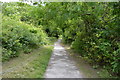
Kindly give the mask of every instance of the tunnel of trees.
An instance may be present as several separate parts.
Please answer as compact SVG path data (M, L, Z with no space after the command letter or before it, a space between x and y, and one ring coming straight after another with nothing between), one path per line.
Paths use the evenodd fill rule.
M111 74L120 76L120 21L120 2L112 2L114 3L106 2L94 2L96 3L91 2L87 3L88 2L81 3L83 2L61 2L53 3L55 2L45 3L41 3L36 6L32 6L24 3L14 2L12 3L3 3L2 6L2 13L0 13L1 16L2 14L2 35L0 35L0 40L2 40L3 53L3 57L2 58L3 62L19 55L20 54L19 50L24 50L25 54L26 53L30 52L33 48L44 45L49 44L50 40L54 37L59 38L60 34L61 35L64 42L70 44L72 49L76 51L83 57L90 60L91 63L95 63L100 66L104 68L108 69Z

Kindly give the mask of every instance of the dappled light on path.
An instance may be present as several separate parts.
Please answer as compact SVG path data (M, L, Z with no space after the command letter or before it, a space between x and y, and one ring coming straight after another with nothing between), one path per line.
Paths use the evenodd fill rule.
M44 77L47 78L82 78L83 76L79 70L75 65L75 62L69 58L69 57L66 51L65 52L65 48L60 45L61 40L60 39L56 42L55 42L54 46L54 50L51 58L47 69Z

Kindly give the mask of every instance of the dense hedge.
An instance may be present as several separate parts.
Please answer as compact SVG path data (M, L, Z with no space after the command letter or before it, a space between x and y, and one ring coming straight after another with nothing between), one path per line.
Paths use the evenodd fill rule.
M67 25L70 25L70 27L66 28L65 32L64 37L65 42L71 42L71 48L72 48L80 53L80 55L87 59L92 63L94 63L99 66L103 66L103 68L108 69L108 70L111 74L118 75L120 76L120 39L120 23L118 22L120 19L120 17L117 15L120 15L120 11L117 9L120 8L120 7L119 3L84 3L81 5L79 4L77 5L82 7L81 10L77 11L73 9L70 10L73 10L69 12L73 13L77 15L73 15L73 18L67 21ZM76 5L68 4L75 7L76 7L77 3ZM76 13L73 12L76 11ZM79 13L80 15L77 14ZM68 22L71 21L70 23Z
M9 58L17 57L21 52L22 50L25 53L30 53L32 49L36 48L42 45L48 44L49 42L49 38L48 38L46 33L43 31L42 26L34 26L32 23L30 24L24 22L23 23L21 19L23 16L27 17L22 14L28 11L27 10L30 6L26 4L20 3L4 3L3 6L3 11L2 16L3 14L2 21L2 34L0 38L0 40L2 40L3 53L2 60L5 61L11 59Z
M16 21L6 17L3 17L2 32L2 38L3 54L3 60L9 59L9 58L13 57L18 56L18 53L19 55L21 49L23 49L25 53L31 52L32 48L36 48L35 47L43 45L48 43L48 38L47 36L41 28L37 28L32 25L29 25L19 21Z

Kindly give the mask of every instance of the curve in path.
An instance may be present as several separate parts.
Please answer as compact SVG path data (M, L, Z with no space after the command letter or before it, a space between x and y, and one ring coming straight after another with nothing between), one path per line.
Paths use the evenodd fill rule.
M56 42L55 42L54 46L54 50L49 63L48 67L44 76L46 78L83 78L83 76L81 72L79 70L75 65L75 62L69 58L68 54L67 53L65 50L65 48L60 45L61 40L60 39Z

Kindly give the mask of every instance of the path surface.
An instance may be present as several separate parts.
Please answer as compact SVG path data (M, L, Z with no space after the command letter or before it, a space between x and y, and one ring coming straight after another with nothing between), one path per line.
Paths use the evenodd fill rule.
M54 50L49 63L48 67L44 76L46 78L83 78L83 76L81 72L79 70L75 65L75 62L69 58L68 54L67 53L65 50L65 48L60 45L61 40L60 39L56 42L55 42L54 46Z

